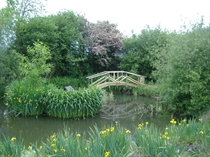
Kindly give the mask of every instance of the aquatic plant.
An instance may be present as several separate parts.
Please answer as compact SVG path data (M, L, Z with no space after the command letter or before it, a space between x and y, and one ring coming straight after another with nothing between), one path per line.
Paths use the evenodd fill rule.
M62 89L60 89L55 86L51 84L46 84L41 78L40 81L32 81L28 80L16 81L12 82L7 88L5 95L5 105L8 106L9 113L13 114L17 116L19 115L26 116L38 116L44 114L54 117L63 118L84 118L89 116L93 116L94 114L98 113L101 108L102 104L103 91L99 88L94 87L85 89L81 89L72 91L65 91Z
M82 89L71 91L66 91L56 88L52 88L47 91L43 97L43 102L46 107L45 111L47 115L54 117L63 118L74 118L72 119L79 118L84 118L89 116L93 116L94 114L98 113L102 106L102 102L103 92L100 88L95 87L91 87L93 88Z
M37 116L43 113L44 108L43 103L42 96L44 92L44 86L43 81L44 80L40 79L35 82L31 82L30 80L27 80L23 79L25 80L19 81L17 80L12 82L6 89L5 98L5 105L9 107L8 108L10 112L11 113L17 116L17 115L30 116Z

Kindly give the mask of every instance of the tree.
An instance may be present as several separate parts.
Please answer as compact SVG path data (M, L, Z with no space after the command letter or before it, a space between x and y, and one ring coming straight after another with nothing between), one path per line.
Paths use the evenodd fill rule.
M4 94L5 88L11 81L19 77L19 72L18 67L20 59L20 55L17 54L15 50L11 49L9 49L11 45L12 42L10 37L12 32L11 28L12 22L12 18L9 13L9 9L10 8L6 7L0 10L0 53L0 95L0 100L3 94Z
M177 114L185 116L195 116L202 112L206 111L209 107L210 98L209 94L210 88L210 43L209 39L210 37L210 26L204 28L201 22L201 26L196 24L194 28L183 33L179 34L175 33L171 34L170 41L166 49L162 50L155 65L157 70L155 73L157 77L160 90L160 96L163 103L171 112Z
M56 15L52 15L44 17L35 17L28 20L30 21L21 22L16 29L16 33L17 37L15 43L15 47L19 53L23 54L27 56L27 46L32 46L35 41L39 40L46 44L50 49L51 54L52 58L51 62L53 65L53 74L62 76L67 75L76 76L81 75L80 66L85 60L84 54L84 50L82 46L82 34L81 30L84 24L84 20L82 16L77 15L73 12L69 11L64 11L66 12L61 12Z
M12 41L13 37L12 34L14 34L13 25L12 27L13 23L13 19L10 13L10 9L7 7L0 9L0 20L1 18L0 23L0 49L4 51L5 51L10 47L13 40Z
M160 50L164 48L167 43L168 34L166 31L162 31L160 27L154 28L156 29L152 29L148 28L141 31L141 34L137 35L133 34L132 37L124 39L124 46L125 44L124 54L121 60L120 64L120 68L123 70L129 71L146 76L147 80L151 81L151 80L155 81L152 75L152 73L155 69L153 65L153 63L156 58L157 52L158 54Z
M44 13L45 9L45 7L43 3L43 0L7 0L7 7L11 8L10 9L11 14L13 15L13 19L16 21L21 20L28 20L33 17L42 15Z
M88 34L85 39L84 42L88 50L89 61L93 64L92 65L91 67L95 67L94 71L96 72L101 70L95 68L100 67L104 67L104 70L109 70L113 69L116 70L118 65L117 66L118 62L115 60L118 60L118 54L121 53L121 52L123 48L123 44L122 39L123 41L123 36L117 28L117 26L113 24L111 24L107 21L101 21L103 22L98 21L96 24L92 23L90 25L88 30Z

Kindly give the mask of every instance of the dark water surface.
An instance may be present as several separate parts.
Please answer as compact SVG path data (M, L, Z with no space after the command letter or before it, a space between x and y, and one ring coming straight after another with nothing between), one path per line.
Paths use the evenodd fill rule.
M156 124L160 128L164 128L169 122L169 117L164 117L159 115L153 116L149 116L145 115L143 117L137 114L130 115L130 117L120 118L117 117L113 119L105 118L99 114L94 117L79 120L61 119L54 118L48 117L37 117L39 118L31 117L17 117L9 116L5 115L5 107L1 101L0 104L0 139L3 139L3 135L4 135L10 138L15 136L17 139L21 137L24 141L25 146L31 143L39 143L43 140L45 142L48 137L54 133L59 132L57 131L62 131L64 127L70 128L71 131L80 133L84 133L85 131L87 135L89 130L95 126L97 126L102 129L104 126L108 126L112 124L116 121L123 127L132 131L136 128L139 123L147 122ZM125 104L136 103L136 105L142 104L142 103L150 105L156 103L155 100L147 98L123 95L114 95L114 103L119 104Z

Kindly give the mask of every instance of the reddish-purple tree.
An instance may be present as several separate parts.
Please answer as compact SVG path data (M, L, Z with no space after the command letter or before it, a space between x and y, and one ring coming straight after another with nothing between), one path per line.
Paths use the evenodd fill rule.
M96 59L99 61L100 65L104 66L108 66L114 60L117 55L123 48L123 34L116 28L117 26L113 24L111 24L107 21L98 22L95 24L91 23L89 26L87 38L86 38L85 42L90 52L92 52Z

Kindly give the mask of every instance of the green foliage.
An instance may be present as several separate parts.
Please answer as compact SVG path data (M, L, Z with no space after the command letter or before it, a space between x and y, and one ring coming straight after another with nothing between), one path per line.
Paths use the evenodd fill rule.
M159 93L158 92L158 87L157 86L153 84L154 85L146 85L141 87L135 88L132 89L132 93L135 95L140 95L148 97L157 97Z
M44 17L36 17L32 18L28 21L22 21L17 25L16 32L17 37L14 45L19 53L24 54L28 57L27 47L32 45L35 41L41 41L49 47L52 58L51 62L54 67L51 75L55 75L62 76L66 75L71 76L78 76L82 75L86 69L84 65L86 59L84 55L84 47L82 44L82 37L83 31L82 29L84 25L84 18L70 11L61 12L56 15L52 15Z
M210 58L210 43L209 39L210 35L210 27L202 28L202 26L199 26L190 31L180 34L172 33L171 36L170 41L166 49L164 49L159 53L157 62L155 64L157 70L154 74L156 75L159 84L162 101L165 105L165 107L169 109L174 113L182 115L195 116L199 115L202 112L206 111L210 106L209 104L210 100L209 92L210 88L210 66L209 62Z
M47 83L55 85L56 87L60 89L64 89L64 87L69 86L71 86L76 90L80 88L84 88L88 86L88 81L86 77L82 76L78 78L73 78L67 77L63 76L65 77L53 77L48 79Z
M36 79L49 73L51 69L52 65L46 62L50 59L51 59L51 55L48 47L47 47L41 42L35 42L33 47L27 47L27 50L28 56L23 56L20 65L20 69L23 77L24 77L27 79Z
M125 53L121 60L120 64L120 68L123 70L128 71L142 75L146 76L146 79L150 81L150 80L154 80L153 76L152 75L152 71L156 69L153 66L153 61L156 59L155 56L160 50L164 48L167 42L168 35L166 31L161 30L161 28L152 29L148 28L141 31L141 34L137 35L132 34L134 35L132 37L124 39L125 51Z
M93 116L94 114L98 113L102 106L102 102L103 92L100 88L93 87L95 88L81 89L74 91L65 91L61 89L54 88L50 88L43 97L43 100L46 107L45 111L47 115L54 117L63 118L73 118L71 119L80 118L84 118L89 116Z
M13 50L3 51L0 50L0 82L0 100L3 95L5 91L5 87L15 79L17 79L19 76L19 68L18 70L19 63L21 59L20 55L19 55L14 51Z

